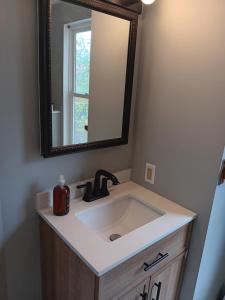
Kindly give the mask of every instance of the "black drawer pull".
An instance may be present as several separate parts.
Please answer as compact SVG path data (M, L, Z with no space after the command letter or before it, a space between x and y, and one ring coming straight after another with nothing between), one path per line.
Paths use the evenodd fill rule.
M153 285L157 287L157 292L156 299L152 298L152 300L159 300L161 290L161 286L162 284L160 281L158 284L156 283Z
M145 269L144 267L144 271L148 271L149 270L156 265L162 261L170 255L167 253L164 254L160 253L158 255L158 258L150 264L146 263L144 263Z

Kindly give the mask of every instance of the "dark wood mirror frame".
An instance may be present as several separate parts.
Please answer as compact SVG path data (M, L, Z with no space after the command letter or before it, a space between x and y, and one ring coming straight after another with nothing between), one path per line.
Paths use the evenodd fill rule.
M63 0L63 1L79 5L130 21L130 28L128 52L125 90L124 105L122 131L121 138L100 141L82 144L56 147L52 147L52 127L51 104L51 77L50 54L50 0L39 0L39 76L40 98L40 110L41 132L41 153L45 158L49 157L62 155L94 149L122 145L128 143L131 106L133 81L134 66L136 45L138 18L138 13L122 7L109 3L109 1L97 0Z

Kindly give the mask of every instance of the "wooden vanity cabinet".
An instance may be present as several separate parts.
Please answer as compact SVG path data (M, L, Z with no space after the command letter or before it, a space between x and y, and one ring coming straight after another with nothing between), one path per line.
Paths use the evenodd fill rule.
M179 287L181 283L181 278L182 270L186 258L187 252L184 252L174 259L164 267L158 271L153 274L152 273L148 295L149 293L149 300L158 300L160 299L173 300L178 298Z
M188 224L126 261L100 277L96 276L91 270L64 242L45 221L40 218L41 257L42 273L43 300L175 300L179 299L179 294L190 238L192 224Z

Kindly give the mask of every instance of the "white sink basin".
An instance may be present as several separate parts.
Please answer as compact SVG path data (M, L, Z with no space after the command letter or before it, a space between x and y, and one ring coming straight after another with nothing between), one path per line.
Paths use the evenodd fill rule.
M100 236L105 240L110 241L110 237L114 234L121 236L123 236L132 231L148 223L149 223L165 214L158 209L151 206L143 201L132 196L124 196L102 204L87 209L83 211L76 214L75 215L78 219L88 227L96 232Z

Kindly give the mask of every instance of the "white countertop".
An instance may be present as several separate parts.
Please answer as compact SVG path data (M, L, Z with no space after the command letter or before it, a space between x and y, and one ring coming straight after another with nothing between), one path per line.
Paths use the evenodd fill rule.
M64 241L91 269L97 276L101 276L121 263L175 231L193 220L196 216L196 214L169 200L138 185L130 181L113 188L110 192L110 196L90 203L86 203L79 198L71 201L70 210L68 215L61 217L54 216L51 208L47 208L38 210L39 215L43 218ZM152 222L141 227L123 236L114 242L110 242L103 239L95 232L89 228L74 215L91 207L98 207L115 198L128 195L128 194L141 199L147 203L166 213Z

